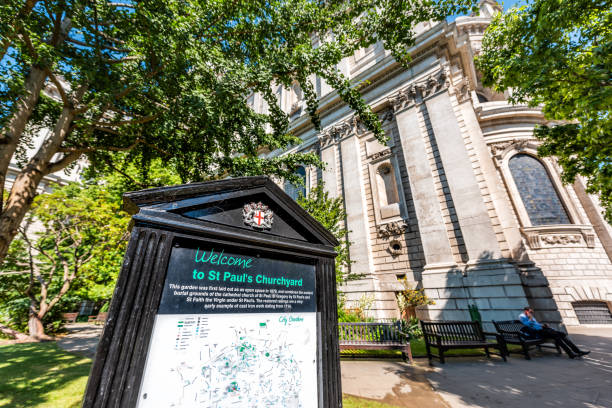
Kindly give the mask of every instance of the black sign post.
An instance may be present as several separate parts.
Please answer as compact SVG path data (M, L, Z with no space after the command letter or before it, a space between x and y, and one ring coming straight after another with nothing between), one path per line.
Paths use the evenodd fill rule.
M341 399L334 262L336 239L266 177L248 177L133 192L125 195L126 207L134 214L131 238L92 369L83 403L83 407L303 407L340 407Z

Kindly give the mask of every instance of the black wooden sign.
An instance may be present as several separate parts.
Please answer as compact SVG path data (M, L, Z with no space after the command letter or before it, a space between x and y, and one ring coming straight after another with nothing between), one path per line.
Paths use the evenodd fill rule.
M341 405L334 263L336 239L266 177L251 177L148 190L125 194L126 205L134 213L131 239L89 380L83 407L337 407Z

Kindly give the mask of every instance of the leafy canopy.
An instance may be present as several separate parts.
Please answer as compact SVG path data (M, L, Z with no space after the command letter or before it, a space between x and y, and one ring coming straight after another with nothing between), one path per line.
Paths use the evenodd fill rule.
M358 49L380 41L401 60L407 60L406 47L414 43L413 27L421 21L442 20L445 16L469 10L473 0L450 1L360 0L323 1L303 0L126 0L122 2L73 0L29 0L25 2L12 0L0 6L0 38L4 47L0 70L0 127L8 123L34 67L43 69L48 82L57 87L60 93L53 98L42 94L29 121L30 137L24 137L19 147L25 161L32 134L39 128L55 128L62 113L71 115L57 152L67 158L53 169L72 163L80 155L86 155L94 168L104 171L121 167L126 163L135 163L145 174L151 160L157 157L176 169L184 182L233 175L274 174L293 179L295 167L300 164L321 164L313 154L294 154L268 160L257 156L263 146L270 151L296 144L299 140L288 134L288 116L279 107L271 84L287 86L297 82L303 91L312 120L318 127L317 96L313 83L314 75L325 79L359 115L365 124L380 138L384 137L380 122L363 101L355 86L336 69L338 62ZM249 92L260 92L268 104L268 114L255 113L245 102Z
M127 242L127 227L130 217L120 209L119 200L105 188L96 185L84 186L73 184L57 188L51 193L39 195L35 200L17 239L13 241L5 262L0 271L0 297L3 305L0 309L0 317L10 318L10 325L22 330L27 324L28 314L36 314L46 323L60 319L60 311L76 311L72 310L62 310L64 306L76 308L80 299L99 300L110 299L122 262Z
M483 83L499 92L510 90L510 100L514 103L525 103L531 106L542 106L544 116L552 123L535 128L535 134L543 143L539 149L540 154L557 156L563 171L564 182L572 182L578 174L587 179L587 192L598 193L605 210L608 221L612 222L612 118L610 113L612 106L612 9L608 0L533 0L526 6L509 10L506 14L497 15L488 29L483 40L482 54L477 60L477 65L483 73Z

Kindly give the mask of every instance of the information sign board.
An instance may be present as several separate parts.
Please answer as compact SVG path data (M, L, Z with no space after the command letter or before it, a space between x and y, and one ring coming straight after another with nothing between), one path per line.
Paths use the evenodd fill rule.
M225 408L339 408L342 400L340 377L337 319L336 280L334 262L338 240L267 177L245 177L132 192L124 195L125 208L132 214L131 236L93 363L82 406L86 408Z
M173 245L160 304L156 315L140 392L139 407L233 407L238 406L261 407L316 407L316 400L312 396L317 395L315 271L314 265L270 258L245 255L218 245L214 247L195 241L182 241Z

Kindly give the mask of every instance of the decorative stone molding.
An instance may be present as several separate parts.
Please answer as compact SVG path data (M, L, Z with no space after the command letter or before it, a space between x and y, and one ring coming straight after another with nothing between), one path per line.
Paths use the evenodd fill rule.
M336 125L330 127L320 132L318 139L320 147L323 148L338 142L343 139L353 135L361 136L365 134L369 131L358 116L354 115L348 119Z
M390 242L389 243L389 247L388 245L387 251L394 257L402 254L403 252L403 248L402 243L398 240L394 240Z
M416 82L399 91L393 96L389 100L391 107L379 113L379 118L382 123L393 120L395 112L406 108L418 103L422 103L423 99L441 90L449 87L450 83L448 75L443 68L436 73L430 75L422 81ZM357 114L338 124L329 127L321 131L318 137L319 145L322 149L347 137L354 135L361 136L369 132L368 130ZM460 84L461 90L455 90L457 94L465 95L469 99L469 84L466 77ZM465 98L459 98L461 102Z
M391 122L394 118L394 112L393 108L387 108L389 109L385 109L379 116L381 123Z
M460 34L483 35L486 29L490 23L490 21L480 21L474 20L467 23L457 24L457 29Z
M585 225L541 225L543 226L529 227L522 228L521 231L526 238L530 249L538 249L554 247L584 247L593 248L595 245L595 235L591 226Z
M302 106L301 101L297 101L299 102L294 102L291 106L289 112L289 116L292 116L301 110Z
M405 220L396 221L390 222L384 224L378 225L377 229L377 233L379 237L388 238L388 237L400 235L404 233L408 230L408 225Z
M427 77L425 80L413 83L407 87L401 90L389 100L395 112L405 109L411 106L422 102L423 99L449 86L449 83L447 73L443 69L438 72Z
M452 87L452 90L456 97L459 103L462 103L468 100L471 100L470 91L470 83L469 78L464 76L461 80Z
M529 148L537 149L538 143L533 140L523 139L512 139L512 140L493 143L489 145L490 150L492 154L496 160L501 160L507 151L511 151L522 152Z
M385 149L385 150L372 154L370 157L371 160L374 161L389 157L392 154L391 149Z

